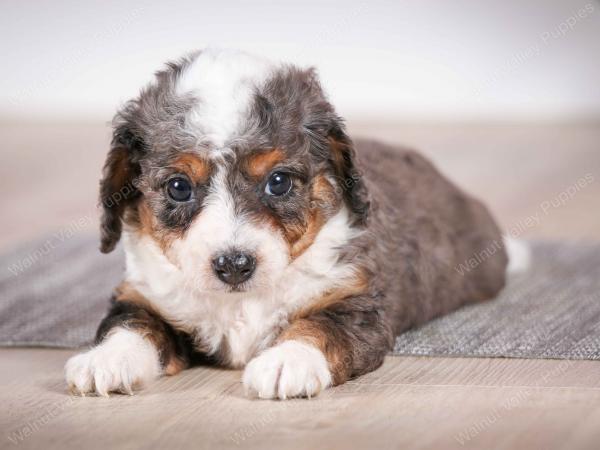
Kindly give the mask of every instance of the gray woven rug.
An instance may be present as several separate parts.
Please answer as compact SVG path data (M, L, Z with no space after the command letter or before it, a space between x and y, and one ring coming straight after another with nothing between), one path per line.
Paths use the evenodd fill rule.
M120 250L104 256L98 251L98 237L76 235L65 240L56 235L36 241L0 257L0 345L48 346L53 347L78 347L92 342L98 324L108 310L108 303L113 290L122 278L124 270L123 255Z
M493 301L464 308L398 337L394 351L398 355L500 357L573 359L600 359L600 244L533 242L534 258L532 268L528 273L511 279L509 285L499 298ZM97 237L74 236L69 239L45 238L0 257L0 345L10 346L21 345L34 346L75 347L89 344L101 319L106 311L112 290L119 282L123 273L123 254L118 251L110 255L101 255L97 249Z
M430 322L419 328L405 333L397 338L393 353L398 355L500 357L552 359L600 359L600 244L582 243L539 243L533 243L533 257L531 269L526 273L511 278L506 289L493 301L469 306Z

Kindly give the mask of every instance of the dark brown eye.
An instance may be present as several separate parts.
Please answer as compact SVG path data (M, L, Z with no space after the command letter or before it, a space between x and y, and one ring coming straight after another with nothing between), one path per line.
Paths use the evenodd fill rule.
M279 172L274 172L270 177L265 187L265 191L268 195L277 196L281 196L287 194L291 190L292 186L292 181L289 175L285 173Z
M192 188L190 184L186 179L178 177L179 178L174 178L168 181L167 188L167 193L169 197L173 200L177 202L183 202L187 201L191 198L192 192Z

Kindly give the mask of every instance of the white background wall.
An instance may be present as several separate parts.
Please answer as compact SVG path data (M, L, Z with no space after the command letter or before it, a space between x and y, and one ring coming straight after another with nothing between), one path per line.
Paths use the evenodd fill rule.
M491 0L313 1L165 1L43 1L0 0L0 53L2 57L0 85L0 116L13 118L88 119L108 120L118 105L135 94L164 61L207 45L242 48L274 58L318 66L325 86L341 113L351 118L371 118L397 120L571 120L600 118L600 3L596 0Z

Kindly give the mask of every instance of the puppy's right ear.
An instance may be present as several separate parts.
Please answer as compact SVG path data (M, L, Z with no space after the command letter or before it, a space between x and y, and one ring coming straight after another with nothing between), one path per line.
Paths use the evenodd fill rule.
M126 124L115 125L112 142L103 170L103 176L100 182L100 204L102 208L102 213L100 226L101 236L100 250L104 253L109 253L114 249L121 236L123 215L129 206L141 195L136 186L137 180L140 174L139 155L143 150L143 141L134 135Z

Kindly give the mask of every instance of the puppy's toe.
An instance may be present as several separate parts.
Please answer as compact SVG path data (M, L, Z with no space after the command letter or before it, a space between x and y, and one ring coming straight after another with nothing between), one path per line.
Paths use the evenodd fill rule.
M66 363L65 370L66 381L71 391L76 394L96 393L103 396L108 396L110 392L118 392L132 394L135 388L151 381L159 376L161 371L158 353L152 344L136 333L128 330L120 329L108 337L98 346L85 353L74 356Z
M93 389L93 377L90 366L90 362L91 356L89 352L70 357L65 366L65 375L69 389L73 393L83 395L92 391Z
M244 371L243 380L244 387L248 393L255 393L259 398L272 399L276 398L283 399L298 397L312 397L331 385L332 379L325 357L321 351L313 346L297 341L290 340L282 343L265 351L249 363Z

